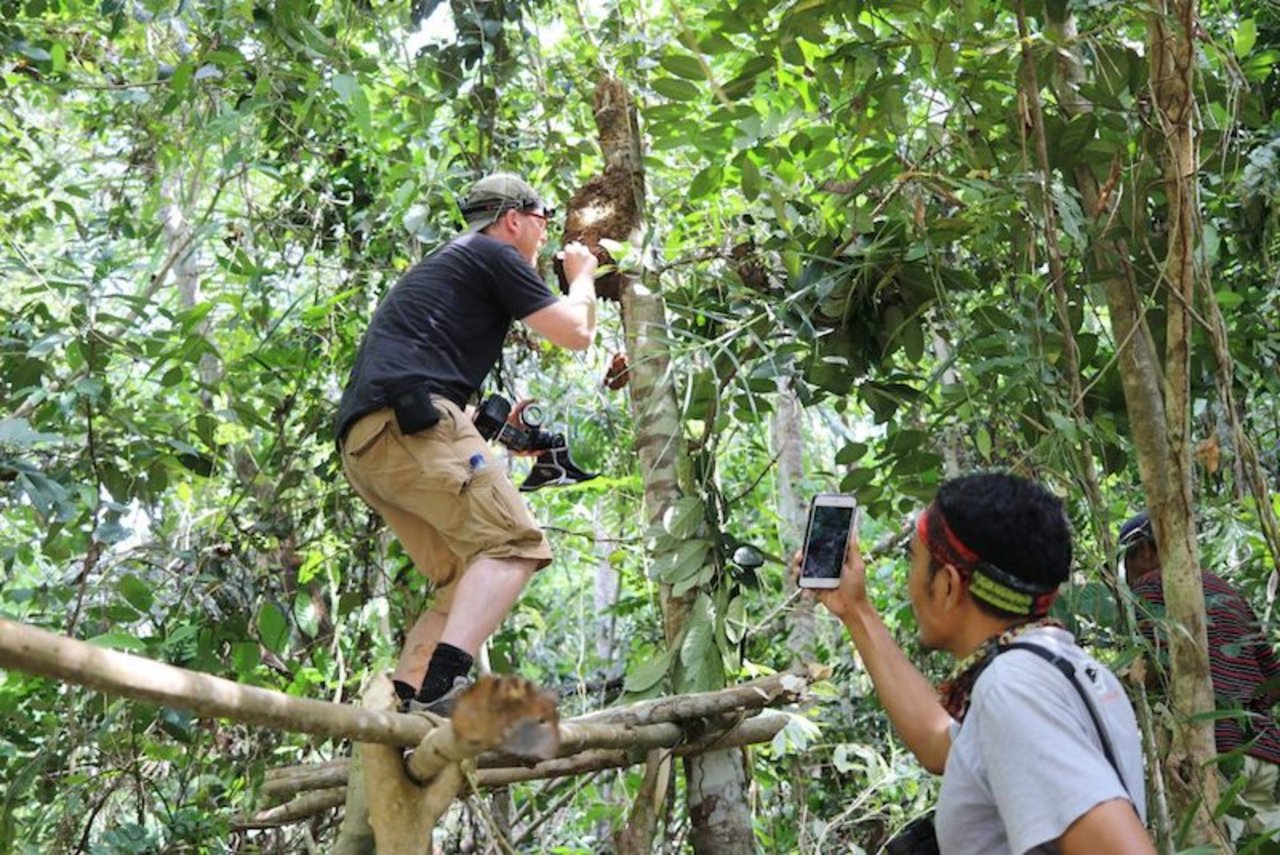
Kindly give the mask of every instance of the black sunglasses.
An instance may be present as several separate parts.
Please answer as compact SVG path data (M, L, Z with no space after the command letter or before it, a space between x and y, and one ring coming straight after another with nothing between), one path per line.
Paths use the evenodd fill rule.
M525 200L507 200L496 203L480 205L462 209L463 216L469 219L476 214L492 212L496 217L505 211L512 210L538 217L548 222L554 215L554 209L537 200Z
M545 222L550 220L554 215L554 209L536 201L522 201L517 208L520 212L540 218Z

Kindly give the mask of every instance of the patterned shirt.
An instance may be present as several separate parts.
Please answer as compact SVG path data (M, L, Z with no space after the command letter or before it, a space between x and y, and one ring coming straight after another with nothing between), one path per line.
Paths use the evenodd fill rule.
M1258 618L1247 602L1220 577L1204 570L1202 576L1205 600L1211 678L1219 709L1238 708L1248 713L1247 721L1240 717L1221 718L1214 723L1217 751L1224 753L1252 743L1245 753L1280 765L1280 729L1270 711L1270 705L1280 698L1280 661L1264 637ZM1133 592L1154 606L1153 617L1163 616L1164 596L1160 571L1156 570L1143 576L1132 585ZM1142 631L1149 639L1155 639L1152 621L1142 621Z

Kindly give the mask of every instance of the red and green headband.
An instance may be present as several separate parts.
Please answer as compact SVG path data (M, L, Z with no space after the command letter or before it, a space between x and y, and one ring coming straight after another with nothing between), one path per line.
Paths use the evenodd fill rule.
M940 564L955 566L973 597L1008 612L1033 617L1041 617L1047 613L1058 592L1058 586L1048 589L1022 579L984 560L960 540L950 528L937 504L930 504L917 520L917 534L934 560Z

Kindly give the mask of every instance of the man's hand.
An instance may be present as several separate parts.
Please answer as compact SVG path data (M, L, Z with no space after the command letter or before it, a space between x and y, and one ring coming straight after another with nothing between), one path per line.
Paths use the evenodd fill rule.
M858 547L856 536L851 535L844 559L839 584L836 588L824 588L812 589L819 600L834 615L842 620L867 600L866 589L865 564ZM802 552L797 552L791 561L791 573L798 582L802 568Z
M572 241L563 248L563 262L566 279L572 283L581 276L593 276L598 264L596 257L586 245L578 241Z
M596 328L596 300L594 275L598 261L585 245L575 240L566 245L560 256L563 262L564 273L569 282L567 296L522 318L529 327L558 346L579 350L587 348L593 340Z
M518 401L512 408L506 421L508 425L522 432L527 430L521 417L526 408L535 403L536 399L525 398ZM508 449L513 456L539 456L540 451L531 449L520 451Z

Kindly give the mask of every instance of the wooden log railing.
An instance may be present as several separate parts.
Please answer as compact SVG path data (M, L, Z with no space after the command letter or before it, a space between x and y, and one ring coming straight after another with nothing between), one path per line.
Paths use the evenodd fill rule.
M299 794L284 804L233 817L232 825L239 828L271 828L298 822L342 805L345 799L348 763L317 770L313 777L296 777L294 785L302 784L302 789L276 789L275 795ZM479 768L475 775L476 786L481 790L500 788L523 782L552 779L645 763L646 750L638 748L616 749L588 749L567 757L557 758L526 767ZM763 712L728 730L714 733L697 740L669 747L673 756L682 757L699 754L711 749L736 748L768 742L784 728L790 718L784 713ZM316 789L325 779L325 775L331 786Z
M799 700L809 685L829 675L829 668L805 665L714 692L662 698L594 712L560 723L553 699L520 712L525 724L501 733L476 730L478 721L503 721L501 716L470 715L460 708L453 721L437 721L387 710L299 698L101 647L0 618L0 667L47 677L117 695L187 710L199 716L229 719L260 727L414 750L406 765L411 777L424 782L446 768L474 756L479 787L498 787L521 781L565 776L641 763L650 749L670 749L677 757L770 741L788 721L784 714L757 714L762 709ZM262 792L268 799L285 802L235 819L236 826L247 828L271 827L299 820L342 804L346 796L350 765L346 759L269 771ZM474 695L490 710L501 707L504 688ZM494 685L519 688L527 695L526 681L511 677Z
M434 726L420 717L292 696L161 663L147 658L101 647L0 618L0 667L48 677L117 695L186 710L205 717L230 719L269 729L407 747L417 746Z

